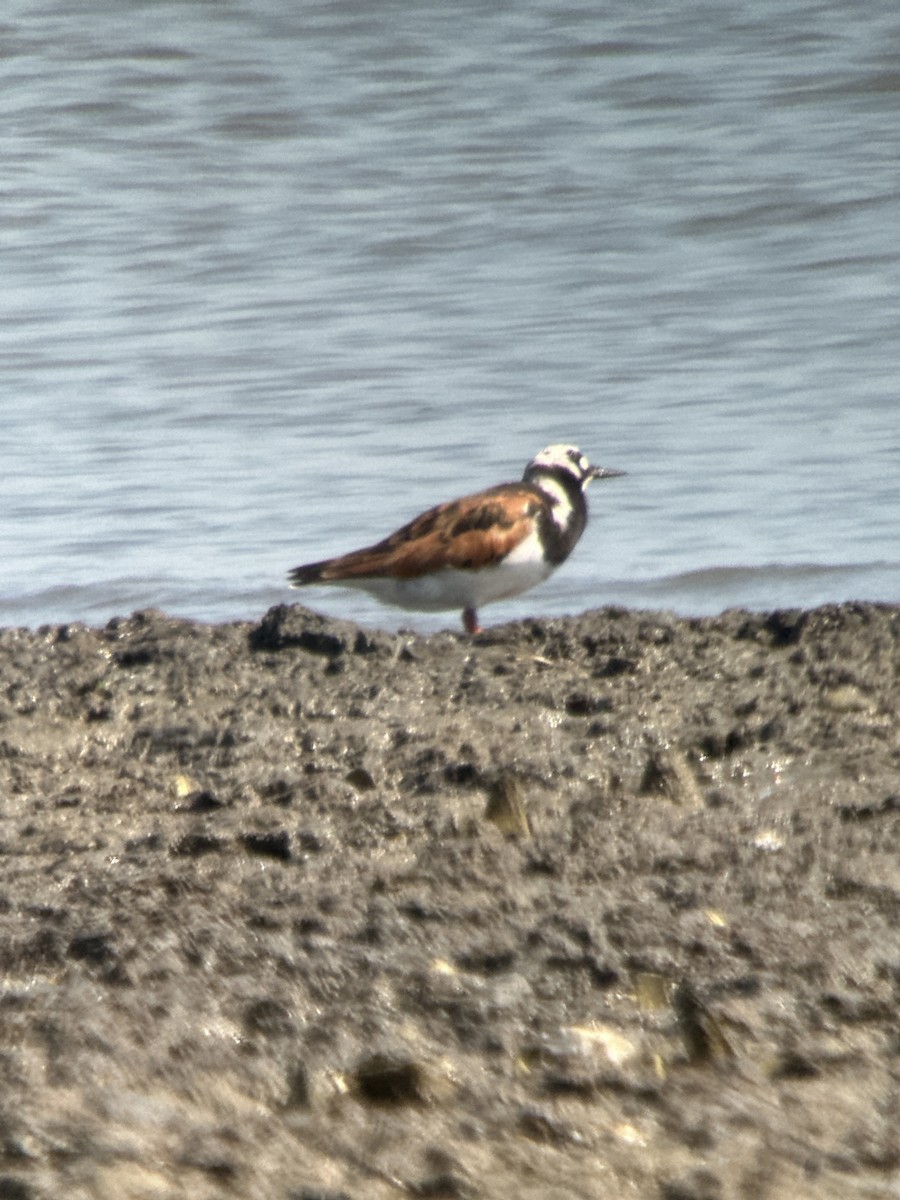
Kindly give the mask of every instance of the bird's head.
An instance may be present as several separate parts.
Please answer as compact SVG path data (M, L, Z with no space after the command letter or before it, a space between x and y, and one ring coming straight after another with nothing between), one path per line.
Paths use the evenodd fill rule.
M545 448L530 461L525 470L524 479L530 481L542 475L572 477L583 490L593 479L618 477L624 475L624 471L592 465L578 447L566 444L555 444Z

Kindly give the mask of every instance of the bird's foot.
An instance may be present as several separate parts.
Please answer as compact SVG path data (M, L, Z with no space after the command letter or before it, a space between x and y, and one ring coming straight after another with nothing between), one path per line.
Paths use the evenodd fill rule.
M472 635L479 634L483 631L479 622L476 610L470 607L466 607L463 612L463 624L466 632Z

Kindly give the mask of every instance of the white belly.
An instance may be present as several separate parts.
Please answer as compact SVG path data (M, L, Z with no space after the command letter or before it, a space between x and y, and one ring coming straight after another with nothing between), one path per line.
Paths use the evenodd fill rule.
M367 592L386 604L414 611L440 611L473 608L515 596L542 582L552 574L554 567L543 558L540 545L536 537L529 537L498 565L477 570L464 570L449 568L415 578L397 579L386 577L341 581L337 586L351 587Z

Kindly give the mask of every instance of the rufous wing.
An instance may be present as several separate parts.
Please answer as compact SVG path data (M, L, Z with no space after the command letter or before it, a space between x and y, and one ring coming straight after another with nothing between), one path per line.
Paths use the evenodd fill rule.
M509 484L438 506L422 514L377 544L333 559L296 568L289 576L294 584L335 582L357 578L388 576L399 578L412 578L449 567L467 570L478 570L500 561L532 532L535 520L544 502L541 496L528 486Z

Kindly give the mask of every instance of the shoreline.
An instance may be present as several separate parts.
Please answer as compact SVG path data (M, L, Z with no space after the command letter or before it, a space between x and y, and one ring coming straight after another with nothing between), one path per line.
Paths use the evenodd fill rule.
M889 1099L899 1088L895 1015L900 1001L900 747L898 743L900 607L861 602L764 613L737 610L700 618L616 608L489 627L484 635L383 633L282 604L255 622L201 623L145 611L92 628L78 624L0 630L0 955L0 1053L7 1085L0 1187L19 1197L273 1197L520 1196L522 1200L580 1197L832 1197L893 1195L900 1157Z

